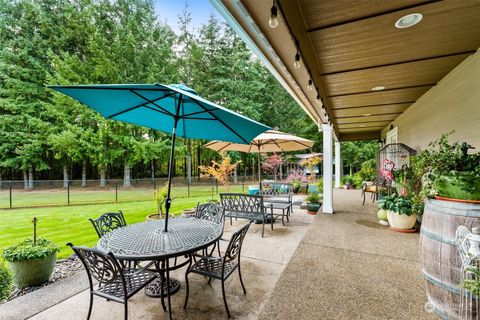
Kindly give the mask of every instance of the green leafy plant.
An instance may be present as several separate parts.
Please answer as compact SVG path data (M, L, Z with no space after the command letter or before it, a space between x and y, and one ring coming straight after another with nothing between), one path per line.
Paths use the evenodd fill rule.
M470 266L471 267L467 267L465 271L469 273L470 274L470 278L464 279L462 285L465 288L475 295L480 295L480 270L478 267Z
M26 239L23 241L5 248L3 252L3 258L9 262L26 261L45 258L59 251L59 246L53 242L49 240L42 238L36 238L36 245L32 239Z
M438 195L468 200L480 200L480 153L469 153L471 146L465 142L448 143L448 138L451 133L441 135L441 138L429 144L428 148L419 155L416 160L416 164L415 175L423 177L422 196L431 196Z
M0 263L0 302L8 298L11 292L12 286L12 276L8 269L7 269L3 263Z
M378 202L380 209L383 209L395 212L401 215L405 215L409 216L416 213L413 205L411 197L407 197L401 196L396 193L393 193L384 197L380 200Z
M319 194L323 194L324 188L323 179L319 179L317 183L316 182L317 188L317 190Z
M168 187L168 183L164 183L166 184L162 188L158 187L155 189L154 198L155 202L157 206L157 213L161 216L163 216L163 208L165 203L167 199Z
M342 176L341 181L342 184L345 185L353 185L354 181L353 177L349 175L344 175L346 176Z
M319 194L315 193L309 193L307 197L306 196L306 201L309 203L315 204L319 204L321 200L321 198Z
M364 181L375 181L376 179L376 161L375 159L371 159L363 162L359 171L354 174L353 179L353 184L354 184L356 188L361 188Z

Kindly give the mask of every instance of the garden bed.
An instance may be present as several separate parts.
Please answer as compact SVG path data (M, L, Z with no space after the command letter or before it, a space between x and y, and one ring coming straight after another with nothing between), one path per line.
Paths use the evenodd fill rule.
M60 280L67 278L76 274L83 269L81 262L78 258L72 256L70 258L62 260L57 260L53 273L48 282L38 286L27 287L22 289L17 289L14 285L12 292L8 298L4 301L0 303L1 304L37 290L41 288L52 284Z

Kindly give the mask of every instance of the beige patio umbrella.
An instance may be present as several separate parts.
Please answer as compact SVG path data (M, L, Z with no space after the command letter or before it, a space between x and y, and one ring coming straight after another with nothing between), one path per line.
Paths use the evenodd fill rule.
M220 141L212 141L204 145L204 147L220 152L227 151L236 151L250 153L258 153L258 170L259 182L261 182L261 172L260 153L268 153L285 152L303 150L311 148L314 144L314 141L313 141L290 134L274 130L268 130L254 138L249 145L243 144Z

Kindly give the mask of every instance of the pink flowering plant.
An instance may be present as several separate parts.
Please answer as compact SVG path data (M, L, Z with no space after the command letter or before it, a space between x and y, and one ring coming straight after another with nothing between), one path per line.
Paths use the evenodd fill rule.
M293 171L286 177L285 182L290 183L296 182L301 183L306 183L307 181L307 176L303 173L300 171Z

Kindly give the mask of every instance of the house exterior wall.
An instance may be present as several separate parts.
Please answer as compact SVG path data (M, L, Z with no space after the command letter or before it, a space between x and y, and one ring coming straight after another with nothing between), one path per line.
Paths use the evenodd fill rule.
M480 48L476 53L470 56L443 78L440 82L421 97L393 122L382 131L382 140L392 127L398 127L398 141L418 150L424 150L429 142L436 140L444 133L455 131L451 136L451 141L465 141L480 151Z

